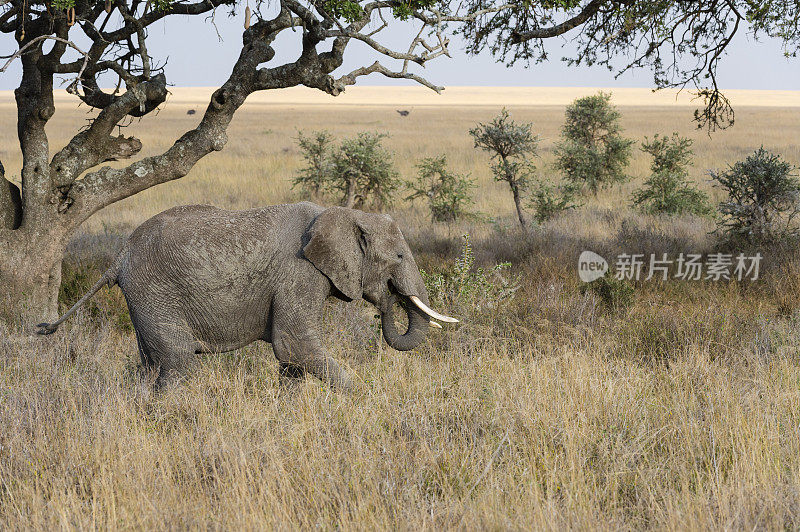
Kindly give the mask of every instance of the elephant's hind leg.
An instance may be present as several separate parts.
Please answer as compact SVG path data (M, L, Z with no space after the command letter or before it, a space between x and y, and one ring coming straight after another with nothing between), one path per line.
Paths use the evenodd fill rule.
M148 324L139 324L136 331L142 360L144 365L158 372L155 384L157 389L176 379L187 366L189 361L194 358L197 347L197 343L187 326L186 327L162 321Z

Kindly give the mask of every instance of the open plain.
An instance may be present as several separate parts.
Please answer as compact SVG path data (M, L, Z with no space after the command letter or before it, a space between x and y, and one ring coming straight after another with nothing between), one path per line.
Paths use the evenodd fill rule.
M530 121L541 138L538 177L558 181L552 163L566 104L597 89L451 88L440 97L420 89L356 87L338 99L301 89L260 94L236 115L224 150L205 157L186 178L145 191L94 215L71 244L64 262L63 307L70 305L101 275L126 235L147 218L174 205L200 203L242 209L303 199L290 183L302 163L295 139L298 132L326 128L339 139L364 131L384 132L402 178L412 178L419 159L446 153L452 169L475 177L474 208L482 217L450 225L431 223L424 203L399 201L388 211L398 220L419 263L427 272L449 271L463 250L462 234L469 234L476 268L511 262L504 275L519 287L500 302L442 296L443 311L462 319L461 325L431 332L429 342L413 352L399 353L382 344L374 309L365 303L330 303L327 316L328 348L355 376L357 391L343 395L310 378L292 389L280 386L272 350L266 343L203 359L182 382L156 395L138 376L136 343L119 288L104 289L87 308L52 337L30 338L17 327L0 326L0 528L292 529L296 528L509 529L551 528L668 529L798 529L800 517L800 253L790 246L765 249L759 281L643 281L634 283L633 300L625 309L607 310L595 294L581 292L576 257L586 249L610 258L622 253L709 253L717 247L713 218L647 216L630 208L630 195L649 174L649 158L636 146L627 183L583 199L583 206L524 234L518 228L508 187L492 180L486 154L475 149L467 130L507 107L516 121ZM732 91L736 125L710 135L693 127L690 96L636 89L613 90L626 135L636 140L677 131L695 140L691 179L716 202L724 198L709 182L707 169L724 168L762 146L800 165L800 91ZM142 156L159 153L199 121L211 90L176 88L162 111L121 130L143 140ZM0 157L10 178L18 181L19 161L12 94L0 92ZM51 150L61 148L75 133L73 125L94 115L63 94L48 128Z

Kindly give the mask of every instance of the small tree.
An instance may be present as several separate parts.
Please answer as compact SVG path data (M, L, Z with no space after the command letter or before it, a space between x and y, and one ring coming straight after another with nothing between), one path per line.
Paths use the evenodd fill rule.
M652 140L645 139L641 149L653 157L651 168L652 173L642 188L634 192L632 198L633 204L646 213L655 214L668 214L672 215L687 213L702 215L710 211L707 195L689 183L687 166L692 164L692 140L674 133L671 137L655 135Z
M772 241L784 236L797 234L797 227L794 220L800 210L800 181L791 173L797 168L766 150L762 146L743 161L738 161L724 172L710 171L710 177L728 193L729 199L719 205L721 214L720 229L733 238L743 238L750 243L760 243Z
M331 153L332 149L332 135L326 130L312 132L311 136L306 136L302 131L298 133L297 141L306 165L293 180L293 187L300 187L306 194L316 197L323 191L332 173Z
M565 185L556 186L545 183L540 183L533 191L528 205L533 209L536 221L540 224L552 219L566 211L580 206L575 200L575 188L569 185Z
M344 140L331 156L332 172L329 187L342 193L342 205L351 208L362 208L370 202L373 207L380 209L392 203L392 194L400 187L399 175L393 164L392 154L382 146L382 141L388 135L377 133L362 132L355 138Z
M480 123L469 131L474 140L474 146L490 153L493 163L491 167L495 180L507 182L512 192L518 218L523 229L527 229L527 222L522 209L522 197L535 170L534 166L530 159L536 155L539 138L531 132L532 124L528 123L516 124L510 117L509 112L505 109L489 123Z
M446 156L442 155L438 157L425 158L417 165L418 175L415 181L409 181L406 186L413 191L406 199L411 200L421 197L428 197L433 222L452 222L470 213L467 208L474 203L470 196L470 189L475 187L474 181L467 175L456 174L448 170Z
M555 146L556 168L562 171L566 179L581 188L587 187L595 196L599 189L627 180L624 170L630 160L632 140L621 137L620 113L610 104L611 94L601 92L595 95L577 99L566 109L565 122L562 128L562 140Z

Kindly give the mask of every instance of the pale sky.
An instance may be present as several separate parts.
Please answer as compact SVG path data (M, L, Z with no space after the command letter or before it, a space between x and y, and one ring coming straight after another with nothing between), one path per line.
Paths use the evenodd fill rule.
M442 57L429 63L423 74L433 83L446 86L566 86L589 87L652 87L652 75L649 70L638 70L614 80L614 74L603 67L569 67L559 60L571 48L568 39L550 39L547 45L551 61L528 67L520 65L510 68L498 63L487 53L471 57L464 54L462 42L451 42L452 59ZM168 81L174 86L218 86L226 79L241 47L242 15L232 18L220 12L215 19L223 41L219 42L214 27L202 17L168 17L166 21L151 27L148 48L157 61L168 59L166 72ZM785 59L779 42L771 40L757 42L742 32L732 44L719 70L718 80L721 88L744 89L773 89L800 90L800 58ZM287 31L275 42L276 57L271 64L287 61L297 57L299 33ZM379 57L362 43L352 43L342 72L371 63ZM19 81L19 62L0 75L0 90L14 89ZM408 46L409 27L398 27L384 37L383 43ZM374 74L360 79L359 85L413 84L404 80L390 80ZM7 55L14 47L13 38L4 34L0 39L0 55ZM391 61L380 59L391 68Z

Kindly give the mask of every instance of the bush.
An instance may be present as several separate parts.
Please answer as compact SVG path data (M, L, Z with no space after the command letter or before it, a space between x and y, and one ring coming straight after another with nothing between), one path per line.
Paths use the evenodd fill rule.
M474 181L467 176L456 174L448 170L446 156L442 156L424 159L417 165L418 175L416 180L408 182L407 186L414 192L406 198L412 200L419 197L427 197L433 222L452 222L469 214L468 207L474 203L470 196L470 189L475 188Z
M632 198L633 204L645 213L674 215L686 213L700 215L709 214L708 196L688 182L688 166L691 162L693 154L691 140L674 133L671 137L655 135L652 140L645 139L641 149L653 157L651 168L652 173L642 188L634 192Z
M776 155L765 150L762 146L743 161L736 162L724 172L710 171L711 178L728 193L728 200L718 205L723 218L719 221L719 229L731 239L741 239L754 244L773 242L782 238L798 234L795 218L800 210L800 182L792 173L796 168Z
M354 138L343 140L338 147L333 147L331 135L326 131L318 131L309 136L299 133L297 141L306 162L305 166L294 180L293 186L299 186L308 194L317 195L323 192L332 192L341 194L341 206L353 208L362 208L368 206L380 209L392 203L394 193L400 186L399 174L394 167L391 153L383 147L382 142L387 135L378 133L362 132Z
M580 98L567 107L561 140L556 146L556 168L562 171L566 179L580 189L586 187L595 195L599 189L627 180L628 176L623 172L630 159L632 140L621 137L620 113L610 104L610 94L600 92L596 95Z
M535 170L535 166L531 163L531 158L536 156L539 137L532 134L532 123L517 124L511 119L507 110L503 108L502 113L488 123L480 123L469 131L474 140L474 146L490 153L493 163L491 167L495 180L507 182L511 189L518 218L523 229L528 226L522 208L522 197L528 185L529 180Z
M331 152L332 148L332 135L326 130L312 132L311 136L305 136L302 131L298 133L297 141L306 165L293 180L293 187L299 187L308 195L316 198L324 189L332 174Z
M544 183L540 183L533 192L528 204L534 210L534 217L539 224L543 223L556 217L565 211L579 207L581 205L574 202L575 196L575 189L571 186L555 186Z
M332 156L333 171L331 187L343 193L342 206L360 209L368 204L375 208L380 209L391 204L393 200L393 193L400 187L399 175L393 164L392 154L382 146L382 142L386 134L363 132L355 138L344 140Z
M511 302L515 293L520 288L519 279L515 276L504 277L503 273L511 267L511 263L506 262L500 263L488 269L474 267L475 261L469 235L464 235L464 243L460 256L456 259L453 268L437 274L429 274L421 270L432 305L446 308L454 308L463 312L467 310L477 311L488 310L495 310Z
M591 293L598 297L605 308L612 311L619 311L627 309L633 304L634 296L634 288L630 282L618 279L612 276L606 275L591 282L582 284L580 287L581 294Z

